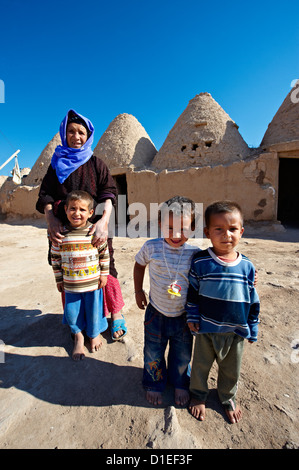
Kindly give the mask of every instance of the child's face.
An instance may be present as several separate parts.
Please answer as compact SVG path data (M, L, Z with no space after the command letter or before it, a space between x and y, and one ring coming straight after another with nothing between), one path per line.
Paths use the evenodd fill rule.
M223 256L228 257L234 253L235 253L235 248L242 236L244 229L242 226L242 221L240 213L236 210L234 211L225 213L215 214L210 217L210 222L209 227L204 229L205 235L211 240L215 254L218 256Z
M190 235L191 229L191 217L186 215L182 216L175 216L170 213L169 216L167 215L163 218L160 225L161 227L162 234L166 242L171 246L177 248L183 245L188 239Z
M83 200L70 200L68 206L65 206L66 215L72 227L79 228L85 226L88 220L91 216L93 214L93 210L90 210L88 202Z

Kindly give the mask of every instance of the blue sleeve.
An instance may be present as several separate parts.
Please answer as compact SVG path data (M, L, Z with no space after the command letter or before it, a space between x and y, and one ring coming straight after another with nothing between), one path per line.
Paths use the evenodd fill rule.
M253 287L250 295L251 305L248 317L248 325L250 330L251 336L252 337L248 338L251 341L257 341L258 327L259 321L260 303L258 295L256 289Z

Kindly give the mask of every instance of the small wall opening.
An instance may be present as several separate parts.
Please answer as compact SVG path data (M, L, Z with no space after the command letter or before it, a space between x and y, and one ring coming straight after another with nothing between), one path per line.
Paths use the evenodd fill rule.
M279 175L278 198L278 206L277 219L283 224L299 226L299 187L298 183L299 167L299 155L298 158L281 158L279 162Z

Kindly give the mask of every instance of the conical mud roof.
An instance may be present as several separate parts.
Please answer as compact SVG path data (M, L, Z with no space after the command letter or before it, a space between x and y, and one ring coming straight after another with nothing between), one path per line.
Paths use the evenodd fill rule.
M107 129L102 136L94 150L94 154L102 159L106 163L110 170L114 168L125 168L129 166L138 169L149 167L157 151L154 145L143 127L134 116L125 113L119 115L112 121Z
M42 152L36 161L30 172L24 181L26 185L30 186L39 185L47 171L49 166L51 162L52 157L56 147L61 144L61 140L58 132L47 145Z
M250 150L238 131L238 127L234 122L209 93L201 93L192 99L169 133L163 145L153 160L152 167L158 169L176 169L205 166L209 165L212 166L220 164L225 164L243 159L250 154Z
M268 147L274 144L287 142L295 140L299 140L299 80L294 88L290 91L270 123L261 143L261 147Z

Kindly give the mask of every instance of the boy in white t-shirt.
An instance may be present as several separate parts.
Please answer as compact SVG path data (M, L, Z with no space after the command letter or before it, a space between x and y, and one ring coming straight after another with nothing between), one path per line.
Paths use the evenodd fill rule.
M186 323L185 307L188 288L188 275L192 257L200 249L186 243L195 224L195 205L193 201L184 197L176 196L163 203L159 213L159 221L163 237L146 241L135 257L134 280L136 303L140 309L146 309L145 315L144 360L143 385L146 391L146 398L151 404L158 405L162 404L162 393L165 388L168 377L175 389L175 401L177 405L185 406L189 400L189 377L187 373L192 351L192 336ZM147 265L149 266L150 288L148 305L143 288L144 273ZM168 344L169 349L166 368L165 351Z

